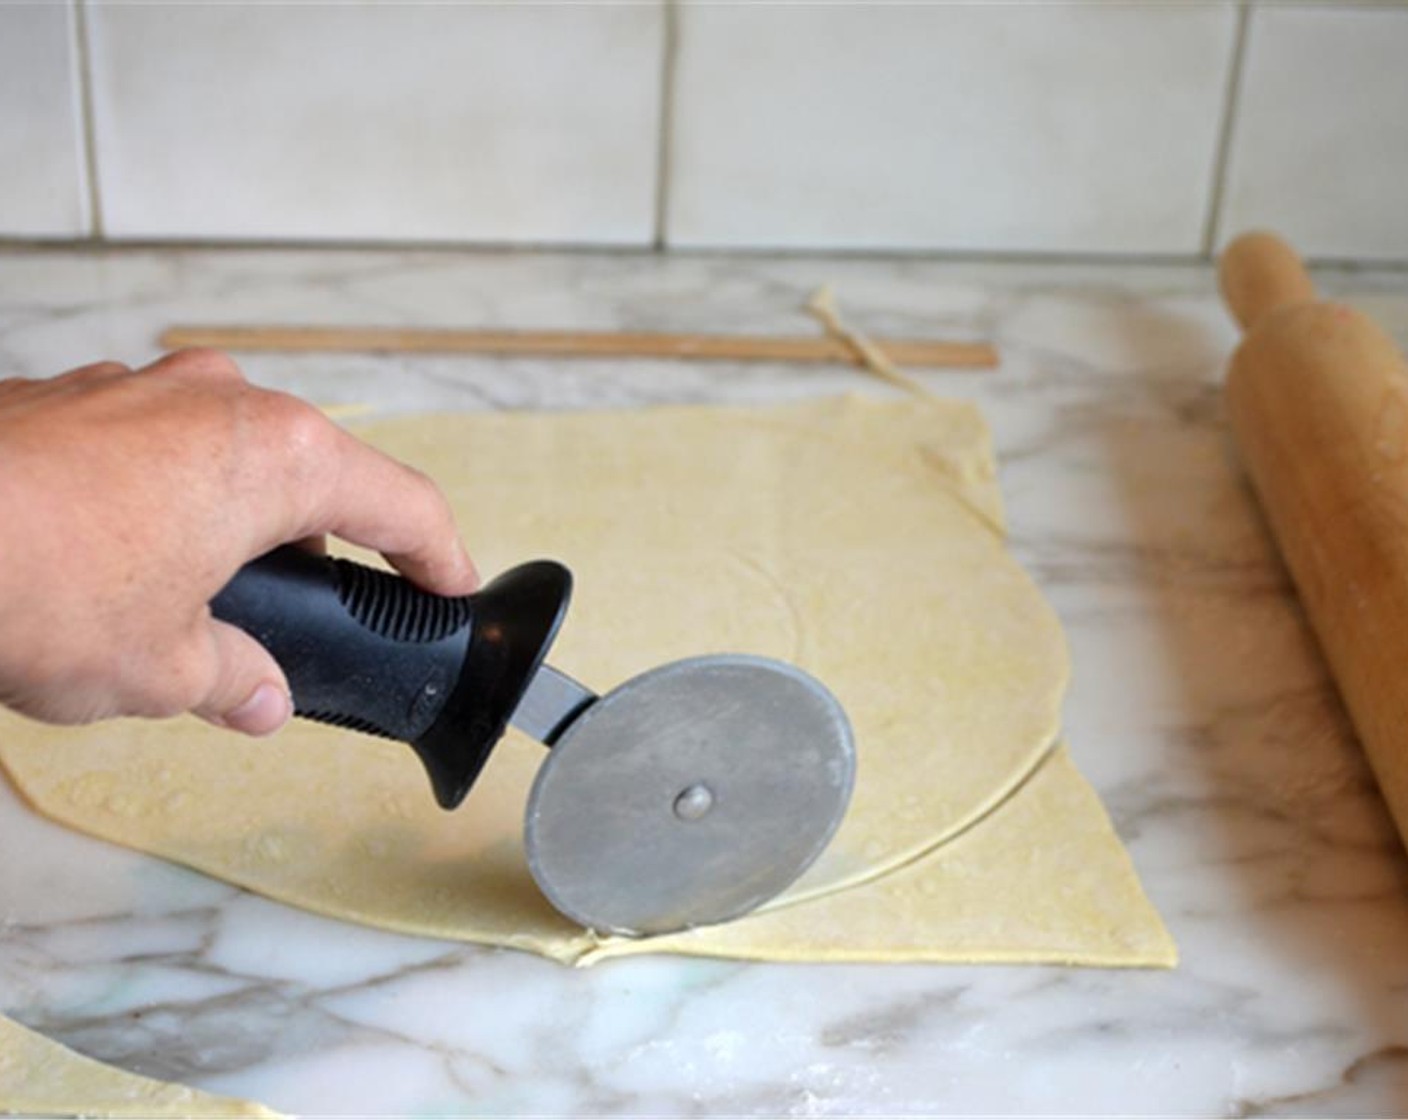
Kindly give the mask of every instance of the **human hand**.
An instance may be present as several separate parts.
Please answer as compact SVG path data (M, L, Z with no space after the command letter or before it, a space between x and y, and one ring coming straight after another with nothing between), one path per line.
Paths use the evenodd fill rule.
M287 680L268 652L243 631L212 618L208 603L244 563L280 544L332 535L381 552L396 569L426 590L448 595L469 594L479 582L442 494L428 478L358 441L305 402L248 384L230 358L211 350L178 351L137 372L113 362L87 366L50 380L0 380L0 702L34 718L57 723L80 723L120 715L166 717L189 711L217 724L252 734L271 734L292 714Z

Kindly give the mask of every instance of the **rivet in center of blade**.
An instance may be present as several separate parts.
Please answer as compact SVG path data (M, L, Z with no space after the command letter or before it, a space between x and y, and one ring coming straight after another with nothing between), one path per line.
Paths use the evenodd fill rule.
M708 813L713 806L714 800L712 792L707 785L696 783L683 790L676 798L673 804L673 810L676 816L685 821L697 821Z

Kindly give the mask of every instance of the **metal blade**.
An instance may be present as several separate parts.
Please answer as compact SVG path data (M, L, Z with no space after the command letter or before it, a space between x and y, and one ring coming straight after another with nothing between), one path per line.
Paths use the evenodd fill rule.
M655 934L722 921L750 911L791 884L818 856L843 818L853 784L855 757L851 729L836 699L816 680L791 665L747 655L710 655L663 666L631 679L586 707L570 724L537 775L527 809L525 839L530 870L546 897L559 911L590 928L632 935Z
M530 682L517 708L509 720L512 725L537 740L551 747L579 715L598 700L597 695L567 675L547 664L543 664Z

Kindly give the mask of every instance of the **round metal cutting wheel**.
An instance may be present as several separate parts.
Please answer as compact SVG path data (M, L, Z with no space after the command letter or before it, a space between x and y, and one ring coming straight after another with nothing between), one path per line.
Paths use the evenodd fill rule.
M791 884L820 854L840 823L853 788L855 759L851 730L839 703L818 681L788 664L746 655L715 655L675 662L635 677L593 703L557 742L536 777L526 813L526 845L532 875L555 908L589 928L631 935L658 934L718 922L747 913Z

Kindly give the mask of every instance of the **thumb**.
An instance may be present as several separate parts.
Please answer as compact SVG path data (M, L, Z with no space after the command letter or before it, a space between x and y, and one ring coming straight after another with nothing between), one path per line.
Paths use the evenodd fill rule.
M213 724L255 736L269 735L281 728L292 715L292 703L286 677L276 662L264 647L242 630L222 621L211 619L209 624L217 665L214 681L206 697L192 709L195 714Z

